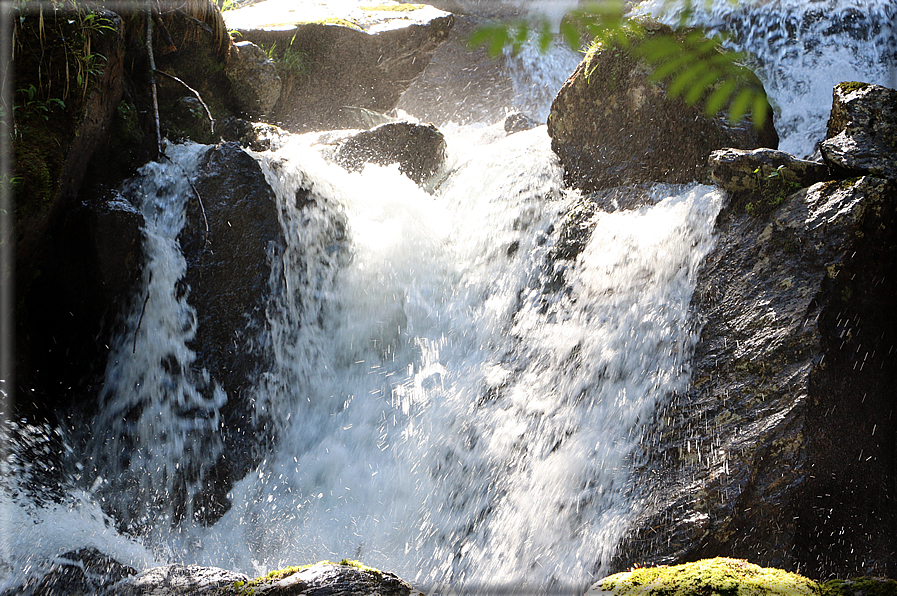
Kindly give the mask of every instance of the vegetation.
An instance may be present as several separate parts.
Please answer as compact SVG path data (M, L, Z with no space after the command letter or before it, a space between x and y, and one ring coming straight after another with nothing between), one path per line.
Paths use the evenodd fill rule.
M289 85L293 81L300 79L307 74L309 67L309 59L307 54L293 45L295 38L295 34L289 44L281 50L276 47L276 43L273 43L268 46L262 46L269 60L273 62L278 74L283 81L285 85Z
M255 594L256 590L290 576L298 572L316 565L334 564L351 566L361 570L379 575L382 573L380 570L370 567L356 560L343 559L337 563L326 560L315 563L298 566L292 566L281 569L271 571L264 575L248 581L249 582L238 581L233 584L233 587L240 596L250 596Z
M792 194L801 188L800 184L785 178L784 166L780 166L765 177L761 177L760 166L753 172L758 178L756 191L754 191L753 200L745 204L745 210L752 215L759 215L767 213L778 207Z
M737 123L749 112L755 127L762 128L768 117L768 102L761 83L745 65L749 58L745 54L726 50L724 36L708 36L703 31L686 27L685 23L692 10L688 1L677 26L667 33L649 18L628 18L623 0L604 0L567 13L560 25L560 35L572 48L583 50L583 38L592 39L589 51L619 49L630 52L651 68L653 82L667 82L667 93L673 97L681 97L689 106L703 102L705 113L710 117L724 112L732 123ZM490 55L497 56L507 49L515 53L533 39L543 53L549 48L555 37L547 20L535 24L521 20L509 23L497 23L482 27L473 32L468 41L472 47L485 46Z
M386 11L409 12L423 8L425 4L413 4L401 3L399 4L381 4L374 6L362 6L360 10L371 11Z
M817 596L819 588L815 582L802 576L777 569L763 568L742 560L726 558L715 558L680 565L639 568L607 577L601 583L602 589L618 596L692 596L698 594L721 596Z

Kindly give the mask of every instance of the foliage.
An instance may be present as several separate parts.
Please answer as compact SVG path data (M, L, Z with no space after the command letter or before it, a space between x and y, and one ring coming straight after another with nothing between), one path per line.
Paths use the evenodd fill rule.
M792 194L801 188L800 184L786 178L784 166L780 166L765 177L761 177L760 166L753 171L757 178L757 187L754 193L754 200L745 204L745 211L752 215L759 215L767 213L778 207Z
M374 6L364 6L360 7L361 10L370 11L387 11L408 12L417 10L423 8L425 4L415 4L401 3L399 4L382 4Z
M685 28L685 21L691 12L691 3L687 2L678 24L669 34L650 19L626 16L623 0L604 0L567 13L560 24L560 35L573 49L581 49L584 36L592 39L591 52L618 48L629 52L652 68L651 79L655 82L666 82L668 96L682 98L689 106L703 102L705 112L710 118L724 111L733 125L750 112L755 128L761 129L769 115L767 98L761 83L746 65L748 55L724 49L725 38L719 35L707 36L702 30ZM508 48L515 53L533 39L541 51L546 51L555 37L547 20L535 24L519 20L508 23L493 23L475 30L467 40L471 47L485 46L490 56L498 56Z
M721 596L815 596L818 592L818 585L811 580L796 574L772 568L763 568L742 560L726 558L713 558L679 565L640 568L606 577L601 583L602 590L621 596L633 595L648 596L690 596L696 594L715 594Z
M291 81L302 78L308 72L309 64L309 59L307 54L303 51L293 46L295 39L295 35L290 40L289 44L282 50L278 49L276 43L261 46L268 58L275 66L278 74L286 85Z

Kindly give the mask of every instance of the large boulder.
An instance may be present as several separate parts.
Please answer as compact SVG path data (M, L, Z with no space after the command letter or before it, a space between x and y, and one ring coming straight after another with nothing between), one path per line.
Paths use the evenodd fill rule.
M384 123L370 130L360 132L343 141L336 150L335 157L338 163L350 171L357 171L362 169L365 163L384 165L398 163L400 170L419 185L435 174L443 164L446 154L446 143L443 134L431 124L426 125L407 122Z
M209 382L199 389L211 400L216 384L229 396L222 410L222 436L226 450L206 480L205 490L194 504L194 511L202 513L203 523L213 523L229 506L225 496L233 482L259 461L260 449L268 439L254 413L254 391L261 373L270 365L270 347L267 343L267 313L271 284L281 275L279 262L285 243L278 216L277 200L258 163L235 142L220 144L207 152L194 186L197 194L188 205L186 223L178 238L187 263L184 285L189 288L189 303L196 309L196 333L189 346L196 354L195 368L209 372Z
M882 86L852 82L843 82L833 89L833 105L825 139L820 147L823 158L834 167L856 174L867 174L897 180L897 91Z
M621 568L631 561L669 563L726 553L776 567L799 568L811 577L876 573L892 574L897 568L897 515L889 504L897 485L891 466L896 457L893 388L897 382L897 331L891 307L897 287L897 183L879 178L867 177L843 181L822 182L788 196L780 206L766 213L748 213L743 203L733 201L718 218L718 241L705 260L692 301L693 317L702 324L691 367L693 380L688 392L674 396L659 410L642 447L647 463L638 473L647 505L619 552Z
M762 147L777 148L778 140L770 117L759 131L747 117L732 126L724 117L707 117L701 102L689 106L682 98L669 96L667 84L650 80L651 68L630 49L600 44L593 47L561 89L554 101L548 121L548 131L552 138L552 148L560 157L568 184L587 191L625 184L651 181L681 183L710 181L707 157L713 150L728 147L747 149ZM666 36L678 40L673 30L664 25L646 24L646 36ZM629 48L636 47L642 40L633 34Z
M395 108L402 94L427 65L437 47L447 36L453 25L453 16L427 5L386 3L366 8L356 7L334 14L326 5L309 1L268 0L224 14L229 28L236 30L241 40L250 41L273 54L285 86L269 119L291 131L298 132L352 127L356 120L351 112L351 108L362 108L378 112L387 112Z

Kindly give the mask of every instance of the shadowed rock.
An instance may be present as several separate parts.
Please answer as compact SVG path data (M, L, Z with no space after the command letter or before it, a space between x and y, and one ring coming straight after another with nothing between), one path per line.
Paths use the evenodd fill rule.
M764 148L745 150L727 148L711 152L709 159L712 180L715 184L732 193L757 191L761 186L762 181L775 176L800 187L806 187L816 183L833 178L827 166L821 163L800 159L790 154L777 150Z
M350 171L357 171L362 169L365 163L384 165L398 163L400 170L419 185L437 172L445 159L446 143L442 133L431 124L417 124L406 122L394 122L380 125L368 131L361 132L342 142L334 155L338 163Z
M246 113L256 116L265 116L271 111L279 98L282 86L282 82L276 71L274 64L270 61L263 50L251 42L242 40L231 47L226 64L225 72L234 84L234 91L239 107Z
M747 117L734 126L722 117L706 117L702 103L690 106L682 99L669 97L664 83L651 81L649 67L627 50L612 45L590 52L560 90L552 106L548 122L548 131L552 138L552 147L564 166L566 183L586 191L648 181L679 183L711 181L706 158L712 150L728 147L751 149L758 147L777 147L779 141L770 118L758 131ZM651 25L647 35L674 36L669 26Z

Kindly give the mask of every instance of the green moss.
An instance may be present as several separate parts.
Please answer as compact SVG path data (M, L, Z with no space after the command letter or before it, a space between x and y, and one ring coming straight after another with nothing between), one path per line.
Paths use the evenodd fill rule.
M742 560L726 558L715 558L679 565L636 569L607 577L601 583L601 588L619 596L633 595L648 596L692 596L697 594L711 596L764 596L768 595L813 596L818 595L818 585L813 581L796 574L772 568L763 568Z
M820 596L897 596L897 581L891 579L871 578L857 578L849 580L833 580L826 582L820 586Z
M865 89L870 84L862 82L851 81L849 82L842 82L837 85L838 89L847 94L851 93L858 90Z
M343 559L338 563L341 565L345 565L354 567L364 571L372 572L378 575L382 574L382 572L376 568L370 567L356 560Z
M338 564L328 560L320 561L316 563L297 566L291 566L276 570L272 570L265 575L257 577L247 582L239 581L233 583L232 587L236 593L241 596L250 596L256 593L256 589L276 582L315 565L328 564L335 565L337 564L351 566L361 570L379 575L383 572L379 570L368 566L356 560L342 559Z
M339 17L326 17L326 18L314 21L307 21L298 24L320 24L345 27L361 31L364 29L358 23Z
M400 4L394 4L392 5L382 4L374 6L365 6L361 7L361 10L370 11L386 11L409 12L423 8L425 4L411 4L404 3Z

